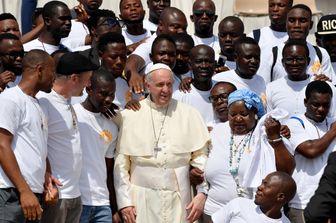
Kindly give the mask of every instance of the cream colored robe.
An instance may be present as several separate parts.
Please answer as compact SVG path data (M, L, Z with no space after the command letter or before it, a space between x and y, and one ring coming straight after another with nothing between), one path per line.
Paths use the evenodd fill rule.
M148 98L141 102L141 109L135 112L130 110L124 110L122 113L122 122L120 128L114 172L114 180L118 206L119 209L129 206L135 206L137 214L136 218L138 223L174 223L187 222L186 219L187 214L185 208L191 200L189 177L189 169L190 165L197 167L203 170L207 159L209 139L209 134L200 114L193 108L188 105L183 104L172 99L169 105L167 114L164 124L163 122L166 110L166 108L157 108ZM155 140L151 115L153 119L157 138L158 137L162 124L163 126L159 142L159 146L162 150L158 152L155 158L154 151ZM199 192L206 189L207 185L204 183L197 187ZM152 116L150 110L152 105Z

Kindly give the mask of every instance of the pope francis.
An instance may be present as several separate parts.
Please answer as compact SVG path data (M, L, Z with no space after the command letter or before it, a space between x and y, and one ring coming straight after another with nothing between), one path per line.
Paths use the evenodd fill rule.
M208 155L209 134L201 116L196 109L172 99L173 73L169 67L159 63L152 66L146 77L146 86L150 95L140 103L141 107L139 111L125 110L121 112L121 119L114 173L114 181L118 206L121 211L124 222L129 223L175 223L194 222L202 213L206 197L207 184L204 182L196 187L197 191L196 196L192 198L190 190L189 173L190 166L196 167L203 170Z

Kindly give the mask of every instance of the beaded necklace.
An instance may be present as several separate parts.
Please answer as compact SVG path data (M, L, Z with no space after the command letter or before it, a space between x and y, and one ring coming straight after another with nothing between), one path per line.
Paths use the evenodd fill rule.
M233 177L234 177L238 175L238 170L240 162L242 155L245 150L246 146L248 145L251 138L252 132L250 132L244 136L237 145L234 142L234 136L235 135L231 134L230 143L229 142L230 148L230 152L229 167L229 171ZM240 145L243 143L243 144L241 147Z

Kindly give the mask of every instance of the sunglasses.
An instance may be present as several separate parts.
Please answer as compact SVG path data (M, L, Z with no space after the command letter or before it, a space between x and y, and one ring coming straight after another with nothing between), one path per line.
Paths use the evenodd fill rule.
M206 16L211 17L212 17L216 14L215 13L214 11L198 10L194 10L196 11L193 11L193 14L198 17L200 17L204 15L205 12Z
M21 59L24 57L24 51L18 52L12 51L14 52L3 53L0 55L7 56L12 60L16 60L19 56Z
M97 26L105 26L112 27L117 26L115 25L121 26L120 21L115 18L108 18L104 19L101 23L97 24Z
M211 103L218 102L220 98L222 101L228 100L228 98L229 94L227 93L223 93L216 95L212 95L208 97L208 98Z

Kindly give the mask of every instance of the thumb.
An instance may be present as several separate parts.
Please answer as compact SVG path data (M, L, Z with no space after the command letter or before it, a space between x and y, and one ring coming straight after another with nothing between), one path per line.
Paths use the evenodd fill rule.
M58 186L63 186L63 185L56 177L52 176L51 176L53 183L57 185Z
M193 205L191 201L186 207L187 210L191 209Z

